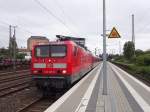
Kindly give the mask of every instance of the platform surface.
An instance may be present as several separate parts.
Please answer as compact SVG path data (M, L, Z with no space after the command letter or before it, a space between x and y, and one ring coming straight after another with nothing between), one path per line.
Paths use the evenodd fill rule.
M65 94L47 109L45 112L150 112L150 88L135 78L116 66L108 62L107 65L107 95L103 93L103 82L102 63L94 69L79 82L75 85Z

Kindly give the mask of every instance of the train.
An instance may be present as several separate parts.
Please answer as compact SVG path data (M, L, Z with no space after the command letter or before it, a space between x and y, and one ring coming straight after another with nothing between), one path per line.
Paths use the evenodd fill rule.
M61 89L64 88L68 88L77 81L81 79L85 74L91 70L96 66L97 66L100 60L99 58L94 56L84 45L85 43L85 39L83 38L68 37L66 36L57 35L58 38L60 38L56 41L51 42L48 44L35 45L32 50L31 67L31 73L35 82L37 87L42 90L45 89L47 90L51 88Z

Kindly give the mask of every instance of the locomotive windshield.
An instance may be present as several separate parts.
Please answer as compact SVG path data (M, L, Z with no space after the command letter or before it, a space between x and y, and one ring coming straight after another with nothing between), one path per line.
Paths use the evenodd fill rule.
M37 47L36 47L35 51L35 55L38 57L49 57L49 46L39 46Z
M55 45L51 46L51 50L50 48L51 53L51 57L62 57L66 56L66 46L62 45Z
M35 49L35 53L36 57L65 57L66 55L66 46L64 45L45 45L43 46L37 46Z

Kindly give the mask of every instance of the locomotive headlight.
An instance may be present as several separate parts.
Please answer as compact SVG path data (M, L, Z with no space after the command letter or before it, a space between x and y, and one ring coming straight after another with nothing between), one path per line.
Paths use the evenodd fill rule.
M38 73L38 71L36 70L34 70L33 73Z
M62 73L65 74L68 72L65 70L63 70Z

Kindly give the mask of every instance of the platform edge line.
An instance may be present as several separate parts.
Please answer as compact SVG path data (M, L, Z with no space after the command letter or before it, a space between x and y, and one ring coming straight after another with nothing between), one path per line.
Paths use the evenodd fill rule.
M99 70L97 72L91 83L88 88L83 97L84 98L82 98L80 103L75 111L75 112L79 112L79 110L85 100L86 102L87 105L84 105L84 110L81 111L84 112L85 112L88 104L91 96L92 94L92 92L95 86L96 82L98 79L98 77L102 67L102 65L101 65Z
M75 85L65 94L61 97L48 108L43 112L53 112L57 110L69 97L74 91L76 91L79 86L91 75L94 70L96 70L100 65L101 67L101 64L99 65L92 70L89 74L90 75L86 75L83 79L80 79L82 80Z
M135 100L137 102L144 112L149 112L150 108L149 104L142 98L130 84L123 78L113 65L113 64L110 63L111 66L113 70L120 79L125 85L130 93L131 93Z

